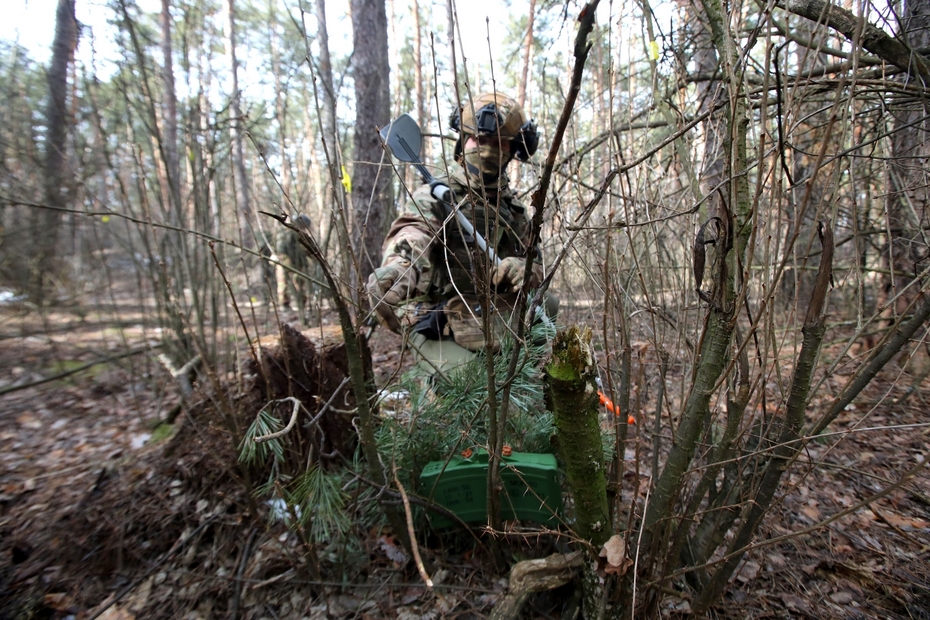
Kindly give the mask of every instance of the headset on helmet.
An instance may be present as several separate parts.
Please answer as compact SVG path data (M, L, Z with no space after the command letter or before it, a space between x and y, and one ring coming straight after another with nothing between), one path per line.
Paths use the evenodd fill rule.
M539 139L536 123L532 120L527 120L525 112L515 100L502 94L484 93L473 99L472 106L464 105L453 112L450 118L450 127L460 134L455 147L455 158L459 157L463 151L464 135L481 136L499 135L501 139L509 139L512 153L519 161L526 161L537 151Z

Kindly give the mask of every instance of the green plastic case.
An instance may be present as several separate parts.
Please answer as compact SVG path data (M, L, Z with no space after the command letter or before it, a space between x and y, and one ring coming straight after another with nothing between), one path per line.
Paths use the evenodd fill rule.
M501 459L501 475L504 491L501 495L501 516L503 520L520 519L557 527L562 507L562 499L556 458L553 454L514 453ZM451 511L466 523L487 522L487 485L488 455L485 450L479 450L469 457L456 456L447 461L434 461L427 464L420 475L421 493ZM433 528L441 529L452 525L451 520L434 513L428 513Z

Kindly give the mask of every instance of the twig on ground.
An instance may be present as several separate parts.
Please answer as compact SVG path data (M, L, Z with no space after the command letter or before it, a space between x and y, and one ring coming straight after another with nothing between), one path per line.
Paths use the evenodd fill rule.
M162 353L156 357L174 379L177 380L183 396L185 399L190 397L193 393L193 379L196 375L196 370L201 364L202 359L200 355L196 355L189 361L180 368L176 368L170 359L166 354Z
M406 519L406 523L411 545L411 550L413 554L416 566L427 587L432 589L433 585L432 580L427 572L421 557L414 530L413 523L413 517L409 499L408 498L404 487L397 475L396 466L394 472L394 479L402 498Z
M239 615L239 608L241 596L242 582L242 577L251 552L253 542L259 530L253 528L250 533L249 537L243 550L237 573L233 600L231 607L230 616L232 620L237 620Z
M119 593L114 596L90 616L88 620L95 620L99 617L108 609L118 602L130 592L142 581L146 579L165 563L164 562L183 547L203 530L206 526L210 524L216 519L215 514L206 519L186 537L175 542L170 549L166 552L154 563L149 568L146 572L125 586Z
M258 444L263 443L282 436L290 432L295 426L299 410L302 406L301 402L296 397L286 397L288 398L274 400L270 402L265 406L274 405L283 402L291 402L293 405L291 416L289 421L285 428L279 431L265 435L255 437L254 442Z
M73 369L48 377L27 383L7 386L0 389L0 396L17 391L55 381L76 374L94 366L115 361L149 351L161 347L160 343L155 345L149 345L104 358L89 362Z

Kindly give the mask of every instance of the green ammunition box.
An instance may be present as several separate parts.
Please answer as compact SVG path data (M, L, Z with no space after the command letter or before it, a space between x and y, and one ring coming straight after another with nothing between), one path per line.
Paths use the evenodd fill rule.
M514 453L501 459L501 477L504 489L501 495L501 517L505 520L527 520L554 527L558 524L562 503L556 458L553 454ZM466 523L487 522L487 488L488 454L483 450L478 450L469 457L456 456L447 461L434 461L427 464L420 475L421 493L454 513ZM434 513L429 513L430 522L434 528L440 529L452 525L451 521Z

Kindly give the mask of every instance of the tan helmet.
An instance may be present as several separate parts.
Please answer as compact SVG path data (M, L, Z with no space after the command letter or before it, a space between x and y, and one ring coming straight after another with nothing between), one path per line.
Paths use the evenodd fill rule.
M511 151L518 160L527 161L537 150L539 138L536 125L532 120L528 120L523 108L512 98L500 93L482 93L453 112L450 121L450 127L461 134L455 148L456 157L461 153L463 140L462 135L481 136L498 136L511 142Z

